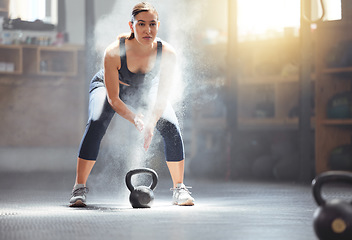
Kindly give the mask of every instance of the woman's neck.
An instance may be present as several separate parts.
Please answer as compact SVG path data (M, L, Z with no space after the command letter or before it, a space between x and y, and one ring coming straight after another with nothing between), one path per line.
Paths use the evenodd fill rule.
M153 44L147 45L143 45L140 43L134 38L135 39L129 40L131 44L131 46L130 44L131 50L139 55L149 55L154 52L154 51L156 48L156 42L151 43Z

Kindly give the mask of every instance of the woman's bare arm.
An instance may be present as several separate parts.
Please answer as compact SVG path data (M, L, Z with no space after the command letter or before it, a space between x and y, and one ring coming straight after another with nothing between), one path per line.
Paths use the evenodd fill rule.
M175 76L176 62L176 55L174 50L168 45L163 45L163 52L161 66L161 70L158 90L157 97L152 113L149 117L146 127L144 135L144 147L147 151L152 140L154 129L158 121L161 117L166 107L169 95L172 88Z
M107 91L107 97L108 101L111 106L115 111L117 113L124 118L133 124L141 131L144 126L143 122L139 121L141 116L137 115L130 110L123 101L119 98L119 75L118 70L121 66L119 49L119 41L116 41L108 47L105 52L104 61L104 78L105 84Z
M176 62L176 54L172 47L164 42L163 47L163 52L161 66L161 70L158 90L157 97L150 121L154 126L162 115L166 107L169 96L173 86L175 76Z

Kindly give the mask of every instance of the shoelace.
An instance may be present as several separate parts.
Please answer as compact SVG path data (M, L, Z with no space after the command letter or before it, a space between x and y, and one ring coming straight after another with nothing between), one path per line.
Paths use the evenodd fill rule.
M79 188L73 191L71 195L75 197L78 196L85 194L89 192L89 189L86 187L82 187L84 188Z
M189 186L181 186L183 187L170 188L170 191L179 190L184 190L190 194L192 193L187 189L191 189L193 187Z

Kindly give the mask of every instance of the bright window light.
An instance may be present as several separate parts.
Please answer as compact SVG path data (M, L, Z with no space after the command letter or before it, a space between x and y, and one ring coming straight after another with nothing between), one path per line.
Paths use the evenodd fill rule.
M283 36L287 32L298 36L300 25L300 4L301 0L238 0L238 31L239 41L274 38ZM324 0L325 14L324 21L339 20L342 18L341 0ZM312 0L311 4L311 20L315 21L321 18L323 12L320 0Z
M264 39L282 36L286 29L298 29L300 25L300 0L238 0L238 30L239 40Z
M25 21L31 21L40 20L51 23L56 24L57 22L57 0L10 0L9 9L9 17L13 19L20 18Z
M325 21L341 20L342 18L342 13L341 0L324 0L325 11L325 15L323 19ZM313 20L318 19L322 16L323 11L321 5L320 0L313 0L312 3L312 18Z

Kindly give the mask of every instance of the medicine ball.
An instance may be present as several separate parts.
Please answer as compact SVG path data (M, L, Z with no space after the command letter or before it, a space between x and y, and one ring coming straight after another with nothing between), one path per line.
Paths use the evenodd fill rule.
M327 117L330 119L345 119L352 118L352 93L350 92L343 92L335 95L328 101L327 108Z
M329 161L329 166L331 170L346 170L344 171L352 170L352 145L343 145L337 147L331 151Z

